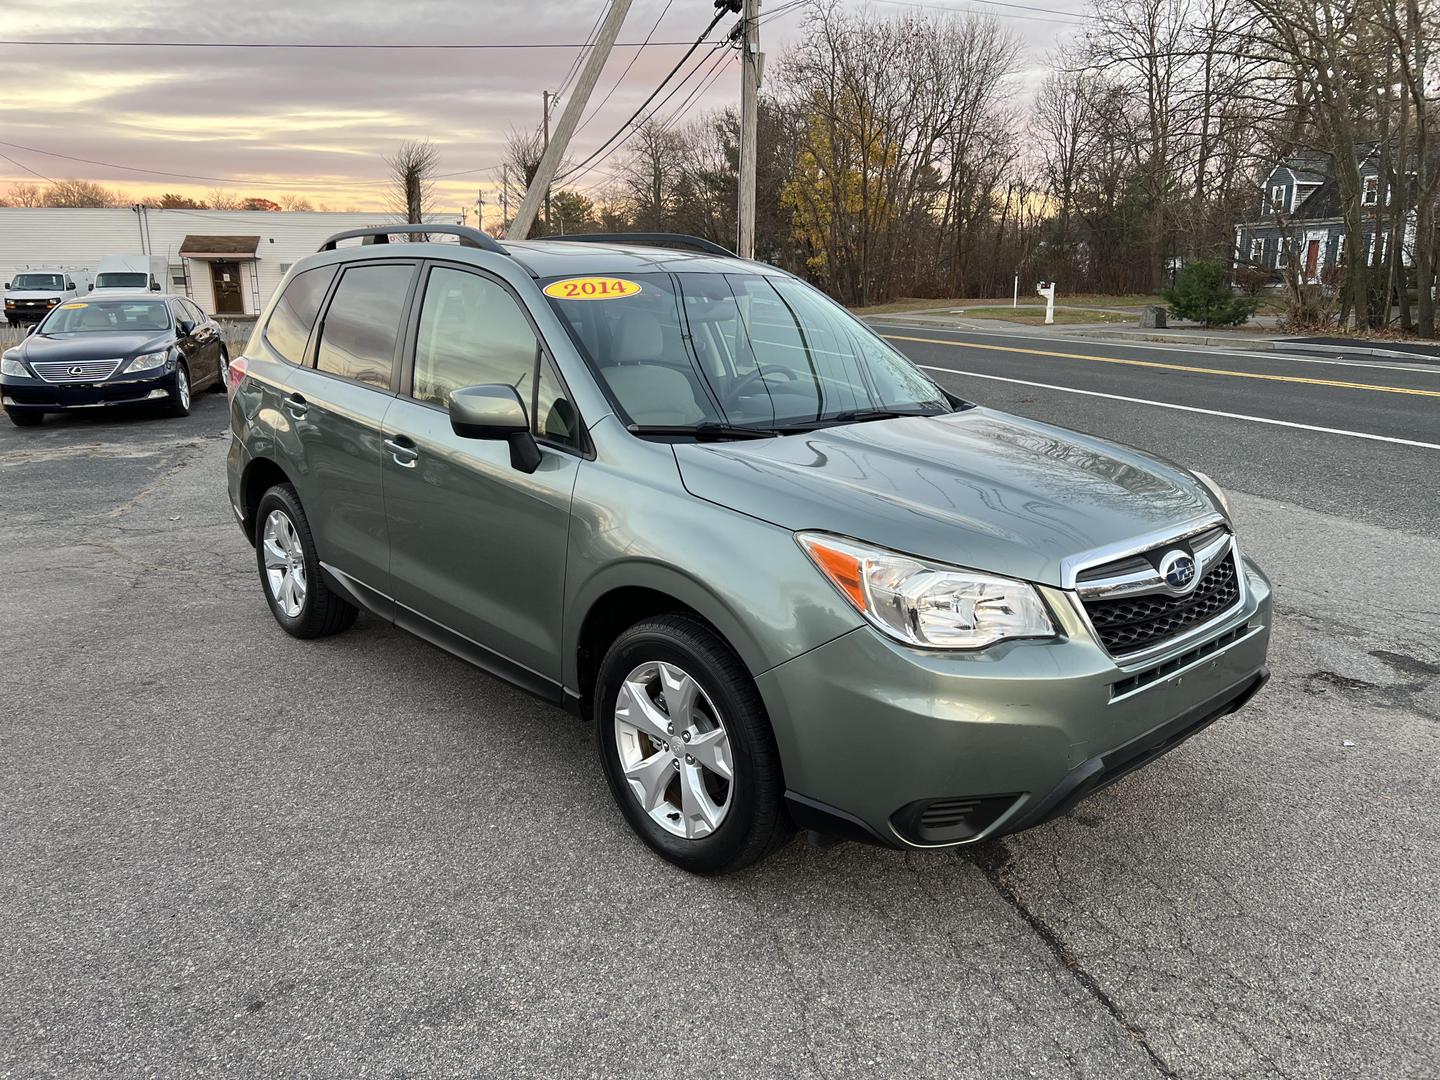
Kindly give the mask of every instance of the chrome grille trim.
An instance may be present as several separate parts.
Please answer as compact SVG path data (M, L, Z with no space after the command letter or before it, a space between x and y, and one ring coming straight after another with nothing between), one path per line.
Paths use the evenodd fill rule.
M30 366L41 380L52 383L74 383L103 381L111 377L123 362L119 358L99 360L67 362L60 361L30 362Z
M1076 592L1084 599L1109 599L1157 592L1175 595L1155 568L1147 566L1145 570L1104 578L1087 580L1076 585ZM1196 567L1194 580L1198 583L1208 572L1232 547L1233 539L1229 531L1224 531L1204 546L1193 550Z

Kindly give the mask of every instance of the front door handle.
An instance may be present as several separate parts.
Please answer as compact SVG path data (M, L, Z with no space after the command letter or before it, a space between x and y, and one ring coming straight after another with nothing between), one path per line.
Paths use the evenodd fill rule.
M308 411L308 404L302 395L293 392L284 400L284 405L295 420L303 419Z
M400 436L394 439L388 438L384 440L385 447L391 454L396 464L406 468L414 468L419 454L418 448L405 436Z

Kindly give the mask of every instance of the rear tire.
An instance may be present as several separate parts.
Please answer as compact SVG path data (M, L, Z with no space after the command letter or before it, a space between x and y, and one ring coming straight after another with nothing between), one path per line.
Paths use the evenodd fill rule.
M44 418L44 413L40 412L18 411L6 410L7 415L13 424L19 427L32 427L40 425Z
M270 488L261 499L257 508L255 542L258 571L268 604L277 622L291 637L310 639L333 635L350 628L358 614L357 608L328 588L322 576L314 539L293 485L283 484Z
M622 633L609 648L598 672L593 703L599 754L612 793L631 828L662 858L697 875L735 872L773 853L791 837L793 830L784 806L785 783L774 735L755 683L737 656L713 630L693 616L674 614L646 619Z
M227 389L229 362L228 352L222 347L219 358L218 367L218 376L216 384L210 389L214 392L224 393Z

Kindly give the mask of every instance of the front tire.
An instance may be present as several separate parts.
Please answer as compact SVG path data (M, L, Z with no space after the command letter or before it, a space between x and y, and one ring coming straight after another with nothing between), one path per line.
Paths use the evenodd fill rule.
M676 614L645 619L620 635L607 652L595 683L594 712L601 763L612 793L631 827L659 856L697 875L733 872L762 859L783 845L793 831L783 805L785 785L773 732L754 682L736 655L714 631L694 617Z
M167 414L178 419L190 415L192 398L188 371L184 363L176 363L175 384L171 391L170 397L166 407Z
M6 413L12 423L19 427L31 427L40 425L44 418L44 412L14 411L6 409Z
M309 639L333 635L348 629L355 621L359 610L328 588L322 577L314 539L294 487L286 484L273 487L263 496L257 508L255 545L260 578L271 612L283 630L296 638Z

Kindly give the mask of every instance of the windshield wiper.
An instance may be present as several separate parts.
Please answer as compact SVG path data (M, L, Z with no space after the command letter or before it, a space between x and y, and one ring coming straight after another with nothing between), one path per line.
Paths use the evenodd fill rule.
M780 432L770 429L729 425L708 422L695 425L628 425L627 430L638 436L692 436L698 441L718 441L736 439L772 438L778 436Z
M906 411L890 409L856 409L841 412L799 425L787 425L788 430L812 430L842 424L901 418L944 415L951 410L929 411Z

